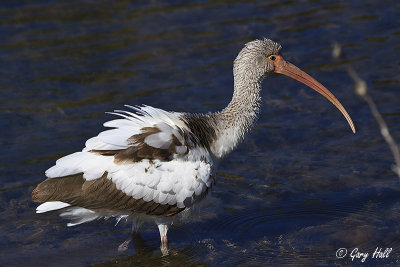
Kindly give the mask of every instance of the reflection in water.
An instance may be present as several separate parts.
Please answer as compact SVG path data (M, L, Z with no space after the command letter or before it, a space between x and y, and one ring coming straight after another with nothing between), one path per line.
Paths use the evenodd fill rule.
M377 246L394 248L387 261L367 259L366 265L395 264L399 261L399 184L391 170L392 158L366 105L353 94L351 81L345 71L345 64L351 63L361 77L365 78L371 94L384 115L394 137L399 141L400 113L398 101L400 34L397 23L400 9L398 1L243 1L227 0L191 2L176 1L172 3L161 1L138 2L126 1L37 1L1 1L0 6L0 125L1 129L0 164L1 181L0 194L0 265L107 265L172 265L319 264L357 264L349 258L338 260L334 254L339 247L358 248L369 252ZM244 42L263 36L269 37L281 42L287 52L285 57L316 77L339 97L359 126L358 134L348 135L346 125L337 122L337 113L318 96L298 84L279 77L270 77L263 85L263 104L258 125L239 148L221 163L211 200L191 222L171 228L170 254L162 258L157 230L150 226L142 231L143 238L134 238L125 253L119 253L116 248L129 234L130 224L114 226L114 222L96 222L69 229L56 213L36 217L30 197L33 186L43 179L43 173L59 157L82 148L84 141L101 130L103 121L111 119L103 112L121 108L123 104L146 104L170 110L196 112L215 111L226 105L232 94L232 61ZM335 41L339 42L348 61L331 62L331 45Z
M185 248L181 250L171 249L166 253L157 248L150 246L141 235L140 233L132 234L133 252L127 254L132 254L132 256L122 256L117 259L119 260L102 261L92 265L96 266L164 266L206 266L206 264L199 261L194 261L192 251Z

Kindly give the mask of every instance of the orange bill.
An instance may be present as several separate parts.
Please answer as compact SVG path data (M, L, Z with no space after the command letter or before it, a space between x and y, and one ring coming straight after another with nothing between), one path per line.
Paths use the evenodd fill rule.
M337 107L346 119L351 128L354 134L356 132L354 124L351 118L345 109L339 101L329 90L316 80L306 73L294 65L290 63L285 60L279 55L274 55L273 60L271 59L272 63L274 64L275 68L274 72L277 73L283 74L296 80L308 86L316 91L322 95L326 98L333 104Z

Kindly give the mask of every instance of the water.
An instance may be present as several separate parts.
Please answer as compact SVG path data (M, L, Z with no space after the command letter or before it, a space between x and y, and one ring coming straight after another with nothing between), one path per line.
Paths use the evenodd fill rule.
M396 264L400 259L400 187L398 178L391 170L393 160L367 105L352 90L353 82L344 69L349 62L367 83L369 91L386 120L395 139L400 142L399 68L400 34L399 22L400 4L396 1L200 1L193 2L164 1L38 1L3 1L0 5L0 115L1 137L0 166L0 265L63 266L102 265L110 266L143 265L189 265L332 264L360 264L362 259L336 258L338 248L347 248L349 254L355 248L370 254L364 265ZM159 249L159 236L156 226L148 224L125 253L119 253L116 247L129 236L130 225L111 221L98 221L71 228L55 213L37 215L30 196L34 186L44 178L44 171L53 165L57 158L82 149L85 140L102 130L102 123L113 118L103 112L121 108L123 104L146 104L169 110L197 112L217 111L227 105L232 93L232 61L245 42L264 36L277 40L283 45L285 57L317 78L337 96L353 118L358 132L354 136L340 113L327 101L308 88L288 78L275 76L264 80L263 105L258 123L242 144L222 162L218 170L217 183L198 216L187 223L173 226L169 233L171 254L163 258ZM371 259L376 247L393 248L388 259ZM332 45L335 41L342 45L343 57L339 60L332 60Z

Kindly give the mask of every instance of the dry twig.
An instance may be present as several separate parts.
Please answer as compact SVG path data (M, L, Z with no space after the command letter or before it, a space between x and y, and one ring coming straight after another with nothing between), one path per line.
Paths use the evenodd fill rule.
M400 180L400 152L399 147L391 135L388 127L371 96L368 94L367 85L365 81L360 78L354 68L350 64L347 66L347 70L350 76L353 80L355 84L354 89L357 94L366 101L369 107L379 126L382 135L384 139L388 144L393 155L395 163L396 164L392 166L392 170L398 175ZM339 58L341 55L341 47L338 43L334 43L332 54L335 59Z

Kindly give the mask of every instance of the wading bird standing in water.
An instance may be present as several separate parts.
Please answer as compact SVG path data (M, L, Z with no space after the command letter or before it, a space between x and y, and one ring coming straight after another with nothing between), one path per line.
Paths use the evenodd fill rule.
M212 186L217 162L235 148L254 123L259 112L261 83L267 73L280 73L302 82L324 96L339 109L348 122L353 132L355 132L354 124L344 108L332 93L317 81L295 66L283 59L280 44L268 39L248 42L235 59L233 68L234 80L234 91L232 99L226 108L219 112L206 114L192 114L166 111L148 106L126 106L128 111L117 110L113 113L121 118L106 122L103 126L111 128L88 140L83 150L56 160L56 165L46 171L47 179L38 185L32 194L33 201L43 203L37 207L37 213L63 209L61 216L72 220L67 226L72 226L104 217L131 218L135 221L137 217L153 220L158 226L161 238L161 248L167 249L167 231L173 220L205 197Z

